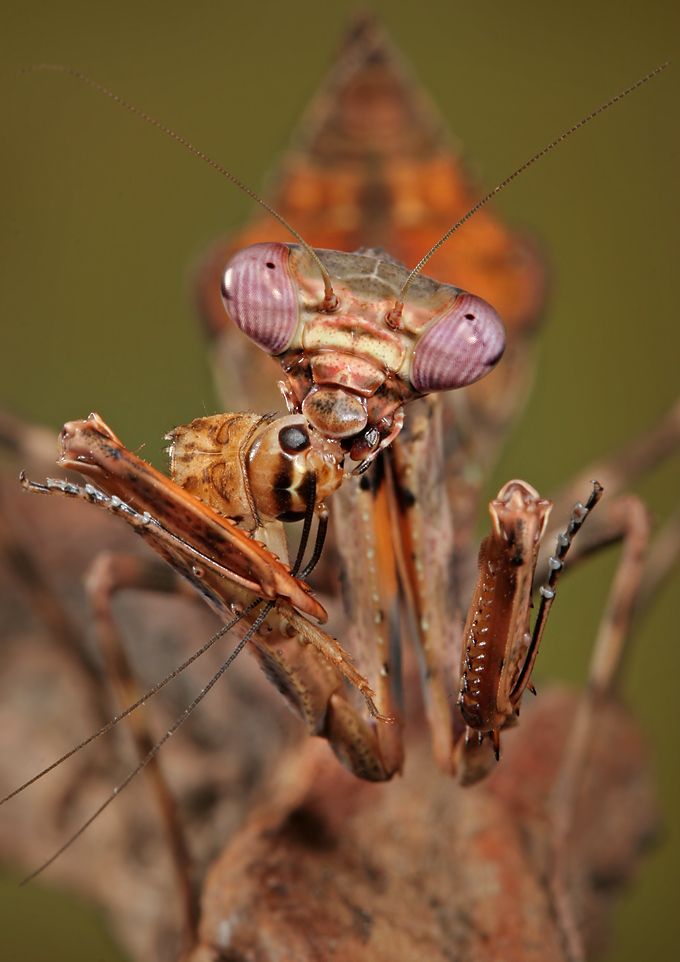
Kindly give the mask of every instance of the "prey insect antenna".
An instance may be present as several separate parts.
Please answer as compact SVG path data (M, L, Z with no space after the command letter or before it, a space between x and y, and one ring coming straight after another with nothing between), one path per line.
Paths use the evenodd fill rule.
M81 71L66 65L45 63L31 65L22 72L50 71L65 74L88 86L107 97L123 108L166 135L232 183L269 213L296 239L313 259L323 279L324 287L324 299L321 309L330 312L336 309L337 301L329 273L314 250L291 224L268 203L220 163L216 161L186 138L142 109L134 105L102 84Z
M21 885L27 884L47 868L77 840L96 819L130 783L155 757L163 746L191 714L226 671L258 630L274 606L274 602L268 602L262 609L249 629L217 671L187 707L177 717L165 734L155 743L139 763L111 792L97 808L53 855L35 870L22 880Z
M391 316L396 319L400 317L406 295L413 281L432 257L454 233L495 196L513 182L517 177L580 129L604 112L655 77L669 66L669 62L665 62L654 69L631 85L596 108L587 115L557 136L555 139L535 153L479 200L466 214L453 224L419 261L408 276L402 288L398 299L391 312Z
M64 754L21 785L0 799L0 806L19 794L46 775L93 741L112 730L118 723L146 703L150 698L161 690L215 644L221 638L237 624L246 614L260 603L261 599L257 599L232 620L222 626L197 650L188 658L165 677L150 688L133 703L92 734L81 741Z
M529 646L520 672L511 694L511 699L517 697L526 685L530 677L545 627L548 615L556 594L556 585L564 566L564 561L574 537L581 527L591 511L597 504L602 496L604 488L597 481L593 481L593 490L585 505L579 501L574 507L570 521L565 531L558 535L555 553L548 561L549 573L546 583L539 588L541 599Z

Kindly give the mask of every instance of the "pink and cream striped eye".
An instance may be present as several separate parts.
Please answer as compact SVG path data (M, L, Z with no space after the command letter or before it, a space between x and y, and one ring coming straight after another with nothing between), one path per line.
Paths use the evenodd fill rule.
M503 325L496 311L486 302L480 298L462 291L456 298L451 308L431 324L417 343L410 375L411 382L416 391L423 394L439 390L449 390L466 386L480 379L490 371L500 359L505 347L505 335Z
M222 297L227 312L236 325L262 349L273 355L281 354L290 342L296 329L298 321L298 297L297 288L289 268L290 249L288 245L277 243L262 243L252 245L237 253L226 266L222 282Z

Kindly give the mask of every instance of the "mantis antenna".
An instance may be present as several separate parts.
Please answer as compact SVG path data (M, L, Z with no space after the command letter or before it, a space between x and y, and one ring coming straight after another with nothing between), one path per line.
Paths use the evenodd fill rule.
M329 273L314 250L294 228L276 210L232 173L179 133L128 101L105 86L77 69L62 64L34 64L25 71L50 71L65 74L94 89L179 144L214 170L231 182L268 212L296 239L315 262L323 279L324 287L324 299L320 310L330 313L337 308L338 301L333 289Z
M400 292L399 298L390 312L389 317L392 323L399 321L407 293L413 281L432 257L454 233L495 196L509 185L521 174L585 125L655 77L669 66L669 61L660 65L628 87L605 102L563 132L552 141L534 154L478 201L467 213L451 226L420 260L409 274Z

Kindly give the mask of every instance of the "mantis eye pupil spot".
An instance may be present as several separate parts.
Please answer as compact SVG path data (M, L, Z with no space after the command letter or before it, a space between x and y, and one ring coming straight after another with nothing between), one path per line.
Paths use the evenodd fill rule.
M487 373L503 353L505 338L501 320L493 308L480 298L465 292L460 292L441 313L418 341L410 374L411 382L415 389L423 393L441 390L450 390L472 384Z
M285 244L273 243L253 244L241 250L233 256L225 266L222 281L223 300L229 316L238 328L267 353L278 355L287 347L296 329L298 322L298 289L289 268L290 250Z

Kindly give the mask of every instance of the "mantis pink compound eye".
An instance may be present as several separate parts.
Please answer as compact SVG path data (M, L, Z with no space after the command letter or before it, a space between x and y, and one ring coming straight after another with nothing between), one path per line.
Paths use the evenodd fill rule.
M261 348L272 355L280 354L288 345L296 329L298 321L298 292L289 268L290 249L287 245L279 243L260 243L248 247L234 255L226 266L222 282L222 297L227 312L237 326Z
M505 347L505 335L503 325L497 313L487 302L476 296L462 292L455 300L451 308L429 326L416 344L410 379L415 390L423 394L439 390L448 390L466 386L478 380L488 373L500 359Z

